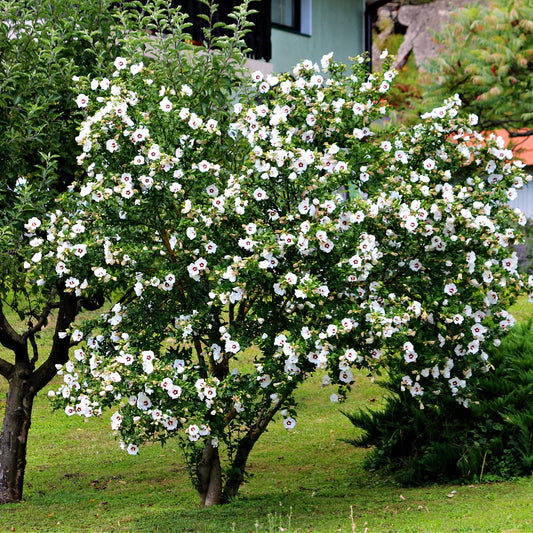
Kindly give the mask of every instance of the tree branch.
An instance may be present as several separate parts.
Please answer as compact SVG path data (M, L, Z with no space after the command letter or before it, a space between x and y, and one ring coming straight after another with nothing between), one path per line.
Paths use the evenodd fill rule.
M198 360L200 364L204 369L206 365L200 338L197 336L195 336L193 342L195 350L197 354Z
M35 326L30 321L28 329L22 334L22 340L25 341L34 337L35 333L39 332L43 328L46 323L52 309L58 308L59 304L48 299L40 315L37 319Z
M68 361L70 344L70 338L59 334L67 331L76 318L78 310L78 298L73 294L60 289L59 298L58 315L53 340L52 347L47 358L39 368L36 369L31 378L32 385L36 391L41 390L55 375L57 371L56 365L63 365Z
M15 366L7 361L1 358L0 359L0 375L9 380L11 375L13 372L15 368Z
M30 364L32 369L35 368L35 364L37 363L39 356L38 346L37 345L35 340L35 336L33 334L29 336L29 340L32 347L33 355L32 360L31 358Z
M511 138L518 137L528 137L533 135L533 130L529 129L524 131L524 126L523 121L517 120L513 120L512 117L504 120L490 119L482 120L483 129L500 128L505 129Z
M245 435L240 439L234 456L232 461L231 468L227 476L222 497L222 502L229 502L237 493L239 488L243 482L245 477L245 473L248 457L254 446L257 441L264 432L272 419L279 410L290 393L288 389L281 397L279 402L269 408L265 408L260 410L254 422L248 429Z
M525 137L532 136L533 134L533 130L528 130L526 131L510 131L509 134L511 138L521 137Z
M23 345L24 341L23 337L15 331L15 330L8 321L3 311L3 305L0 299L0 342L2 345L10 350L15 351Z

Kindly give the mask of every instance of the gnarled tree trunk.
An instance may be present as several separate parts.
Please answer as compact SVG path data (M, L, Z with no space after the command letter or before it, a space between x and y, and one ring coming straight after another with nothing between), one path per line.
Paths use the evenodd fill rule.
M32 410L35 393L27 377L16 371L10 380L5 409L5 414L0 436L0 503L16 502L22 499L26 461L26 453L28 434L30 427Z
M67 363L70 345L70 337L64 335L76 317L78 310L78 301L75 295L59 290L58 301L48 303L34 326L28 322L28 329L22 334L17 333L4 315L0 299L0 343L14 353L14 364L0 357L0 375L7 379L9 386L6 402L4 418L0 435L0 504L19 501L22 499L28 434L30 428L33 404L36 394L52 380L57 371L56 365ZM58 309L55 331L50 352L46 360L37 369L38 351L35 336L44 326L53 307ZM32 349L32 358L28 350L29 344Z

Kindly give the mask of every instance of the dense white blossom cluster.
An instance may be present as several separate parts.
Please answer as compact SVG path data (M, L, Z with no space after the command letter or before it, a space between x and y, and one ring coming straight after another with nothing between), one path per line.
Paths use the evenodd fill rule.
M118 57L110 79L88 80L76 103L88 112L77 139L83 153L77 158L88 178L71 189L72 211L50 213L46 220L30 219L26 226L33 252L24 265L40 284L49 273L64 280L66 290L93 296L103 283L127 294L95 324L68 333L78 345L72 362L60 369L64 381L54 397L67 413L93 416L109 405L117 407L111 419L112 429L119 432L129 453L136 453L142 440L179 433L186 442L230 440L239 429L268 421L280 411L286 428L294 427L293 393L298 383L317 370L324 373L323 384L338 383L340 399L349 389L357 369L395 368L405 375L397 387L409 390L422 404L447 393L468 406L470 378L491 366L484 348L515 322L506 310L509 298L523 287L513 246L518 240L516 225L526 219L506 206L526 181L521 165L496 137L484 137L473 129L476 117L461 118L457 98L423 116L417 125L391 135L380 132L393 70L367 76L363 60L356 61L349 75L327 55L319 66L307 60L296 66L291 76L252 74L254 97L235 103L229 122L221 116L202 116L190 85L168 88L155 82L147 66Z

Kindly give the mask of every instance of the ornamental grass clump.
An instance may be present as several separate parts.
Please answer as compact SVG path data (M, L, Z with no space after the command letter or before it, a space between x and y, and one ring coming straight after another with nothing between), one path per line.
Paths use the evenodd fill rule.
M249 452L274 418L290 430L296 425L295 389L309 376L319 371L323 385L334 385L330 400L341 401L351 388L355 369L403 369L398 383L418 406L431 405L444 395L467 408L473 391L470 378L490 369L486 347L514 323L506 306L524 286L512 247L521 237L513 228L526 218L506 206L509 192L522 174L521 166L496 138L485 138L473 130L475 117L461 118L456 98L422 117L420 124L397 133L379 132L376 125L387 112L386 94L395 75L387 63L383 73L368 75L364 57L356 58L349 71L326 54L319 65L304 60L289 74L264 76L256 71L239 95L227 93L227 113L214 106L205 110L199 64L211 56L190 53L186 68L170 80L157 66L136 56L117 58L107 78L81 79L78 105L87 112L77 137L82 151L78 159L87 176L68 191L71 208L56 211L27 225L30 240L37 229L44 234L38 262L29 257L25 266L39 280L51 275L64 281L67 292L94 294L111 287L120 298L97 322L88 322L63 332L77 344L73 360L59 370L63 380L52 401L70 415L93 416L111 407L111 424L128 453L136 454L144 440L176 438L182 447L203 506L229 501L243 484Z

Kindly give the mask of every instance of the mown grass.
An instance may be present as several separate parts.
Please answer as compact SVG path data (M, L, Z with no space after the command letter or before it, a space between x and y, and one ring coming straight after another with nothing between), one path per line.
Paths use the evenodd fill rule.
M415 488L400 487L379 473L366 471L361 467L367 450L354 448L340 439L352 437L354 428L329 400L330 389L321 389L318 379L306 384L299 392L299 418L295 430L287 434L279 420L259 442L250 457L249 469L252 476L243 487L238 499L228 505L213 509L200 509L179 449L171 442L164 447L155 444L143 447L139 456L130 456L121 451L110 432L107 418L84 421L51 411L45 391L37 397L30 436L24 502L0 506L0 531L37 532L217 532L406 532L500 532L533 531L533 478L475 485L438 485ZM343 408L347 410L379 402L381 391L364 376L359 376L352 394ZM512 312L525 316L531 313L523 300ZM5 386L2 382L0 392L4 396Z

